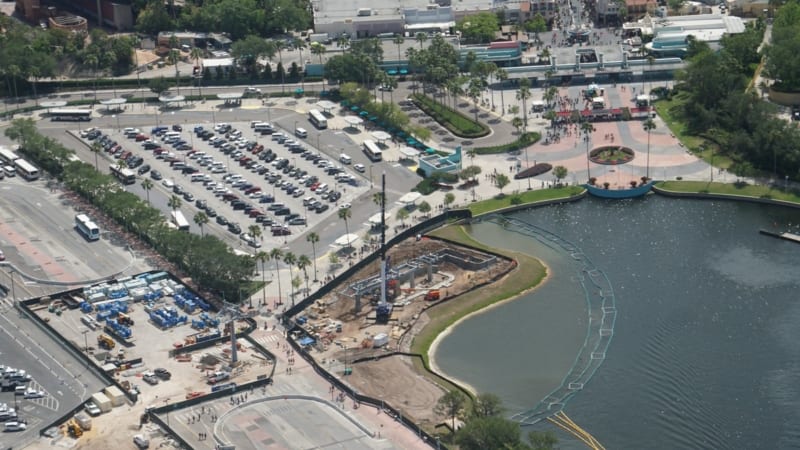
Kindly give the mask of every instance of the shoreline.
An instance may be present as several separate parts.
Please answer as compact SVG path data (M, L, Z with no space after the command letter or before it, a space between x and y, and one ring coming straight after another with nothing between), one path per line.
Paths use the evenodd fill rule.
M537 260L545 269L545 275L538 284L523 290L507 298L491 304L476 311L474 311L460 317L436 336L430 345L427 350L428 362L431 370L457 383L469 391L474 395L480 394L472 385L442 370L436 361L436 353L442 340L452 333L456 326L460 325L464 321L478 315L482 314L507 303L519 300L522 296L526 295L536 290L548 282L551 277L551 271L550 267L540 259L529 255L525 255ZM506 278L513 275L516 270L505 275L498 283L504 282ZM518 262L517 270L521 269Z

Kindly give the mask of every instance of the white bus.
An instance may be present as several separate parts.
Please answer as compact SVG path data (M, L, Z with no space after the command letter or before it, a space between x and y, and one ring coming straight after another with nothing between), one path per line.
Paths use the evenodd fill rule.
M78 231L87 239L91 241L98 240L100 237L100 232L99 228L87 215L83 214L79 214L75 216L75 226Z
M38 179L40 175L40 171L30 163L20 157L19 159L15 160L14 164L17 174L29 181L33 181Z
M136 174L131 170L127 168L121 167L111 166L110 169L111 173L124 185L134 184L136 181Z
M308 112L308 116L309 120L313 125L319 129L323 129L327 128L327 120L323 114L319 110L313 109Z
M184 216L181 211L176 210L171 213L172 223L176 226L178 230L185 231L189 231L190 227L189 223Z
M363 149L364 153L368 156L371 161L377 162L382 160L382 151L378 147L376 143L371 140L365 140L363 143Z
M81 109L54 109L49 112L52 121L91 121L91 110Z
M4 163L9 165L13 164L16 160L20 158L16 153L5 147L0 147L0 160Z

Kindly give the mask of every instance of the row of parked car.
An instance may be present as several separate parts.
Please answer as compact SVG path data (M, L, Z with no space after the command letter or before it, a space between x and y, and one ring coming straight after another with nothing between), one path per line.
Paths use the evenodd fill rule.
M81 137L99 145L103 151L111 155L119 160L123 160L129 168L133 169L142 166L144 161L142 157L122 147L118 142L114 140L108 135L103 134L100 130L94 129L89 129L81 132ZM140 174L147 172L142 172L140 169Z

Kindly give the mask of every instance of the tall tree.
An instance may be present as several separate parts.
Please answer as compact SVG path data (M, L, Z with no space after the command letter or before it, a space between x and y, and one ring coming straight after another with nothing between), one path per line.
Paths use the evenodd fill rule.
M649 175L650 153L650 141L651 131L656 128L656 125L652 118L648 118L643 124L643 128L647 133L647 146L646 179L648 180L650 179Z
M320 237L317 233L312 231L306 235L306 241L312 244L312 251L314 270L314 277L313 281L316 282L318 281L317 276L317 268L316 259L317 261L316 252L316 244L320 241Z
M344 221L346 229L346 234L348 235L348 239L347 246L350 247L349 232L348 220L351 218L352 214L350 208L340 208L337 214L339 219Z
M196 225L200 228L201 232L201 236L204 236L204 226L209 222L209 218L207 214L203 211L199 211L193 216L193 220Z
M296 265L298 269L302 271L304 278L306 286L306 295L310 294L309 283L309 277L307 271L307 267L312 263L307 255L300 255L297 259Z
M171 195L171 196L168 202L168 206L172 209L173 213L177 211L182 205L182 199L175 195Z
M500 173L495 176L495 183L496 187L500 190L500 194L502 197L504 187L506 187L509 183L510 185L510 180L508 176L502 173Z
M278 248L273 248L270 252L270 257L275 263L275 271L276 277L278 284L278 305L282 305L282 292L280 279L279 266L281 259L283 256L283 252Z
M451 428L454 435L456 433L455 421L464 411L467 400L466 396L461 391L455 390L451 390L439 398L434 408L434 413L450 418L451 420Z
M524 77L519 80L519 88L516 95L517 99L522 101L523 119L523 123L524 131L527 132L528 121L527 116L527 100L531 98L532 94L530 90L530 80L526 77Z
M290 275L290 279L292 279L291 275L292 267L296 264L297 258L292 252L285 252L283 256L283 261L289 269ZM295 305L295 286L292 281L291 287L292 285L291 294L291 302L293 308Z
M393 43L397 46L398 57L398 61L402 60L401 53L401 46L404 42L405 41L403 37L399 35L393 39Z
M91 146L90 148L93 153L94 153L95 163L95 170L99 172L99 167L98 156L99 154L102 150L102 146L98 141L94 141ZM149 203L149 198L148 201Z
M580 126L580 131L586 143L586 153L587 175L587 179L591 179L590 170L589 147L591 140L591 136L594 131L596 131L595 127L588 121L583 121Z
M262 296L261 305L266 306L267 302L266 301L266 284L265 277L266 267L266 263L269 259L269 254L262 250L257 253L255 257L257 261L261 262L262 288Z
M497 73L496 71L495 76L499 82L500 86L501 100L501 114L505 114L504 97L504 88L505 82L508 78L508 72L502 68L498 68Z
M428 34L423 32L419 32L415 34L415 39L419 45L421 50L423 49L423 45L428 39Z
M144 178L141 183L141 187L142 187L146 194L147 203L149 204L150 203L149 194L150 191L154 186L153 182L148 178Z

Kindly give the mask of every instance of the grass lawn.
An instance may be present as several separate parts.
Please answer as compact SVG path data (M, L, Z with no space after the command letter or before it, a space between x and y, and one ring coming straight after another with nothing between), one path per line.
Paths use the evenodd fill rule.
M672 108L679 106L686 102L686 97L680 94L672 97L672 100L660 100L655 103L655 107L659 115L665 122L674 136L688 149L697 157L718 168L728 169L733 165L733 161L727 156L721 154L717 144L702 137L693 135L687 134L685 125L680 118L672 113Z
M745 196L759 198L767 198L791 202L800 204L800 196L791 192L785 192L784 190L760 185L739 185L727 183L713 183L698 181L669 181L657 183L657 187L667 190L679 192L696 193L704 193Z
M427 364L429 349L436 337L462 317L498 302L512 298L525 291L537 286L546 275L546 268L535 258L519 253L495 249L490 249L494 252L516 260L518 264L516 268L500 280L494 283L464 294L455 299L439 305L426 311L431 320L412 341L411 352L422 354ZM451 225L435 231L429 234L481 249L488 250L486 246L476 241L468 235L461 225Z
M562 198L568 198L579 194L584 191L584 188L579 186L570 186L559 188L535 190L522 192L516 196L514 195L506 195L470 204L469 208L474 216L519 204L524 204L547 200ZM512 203L512 200L518 197L520 201Z
M467 117L445 105L440 104L424 94L416 94L414 99L424 111L456 135L460 137L470 137L475 138L487 135L490 131L488 127Z

